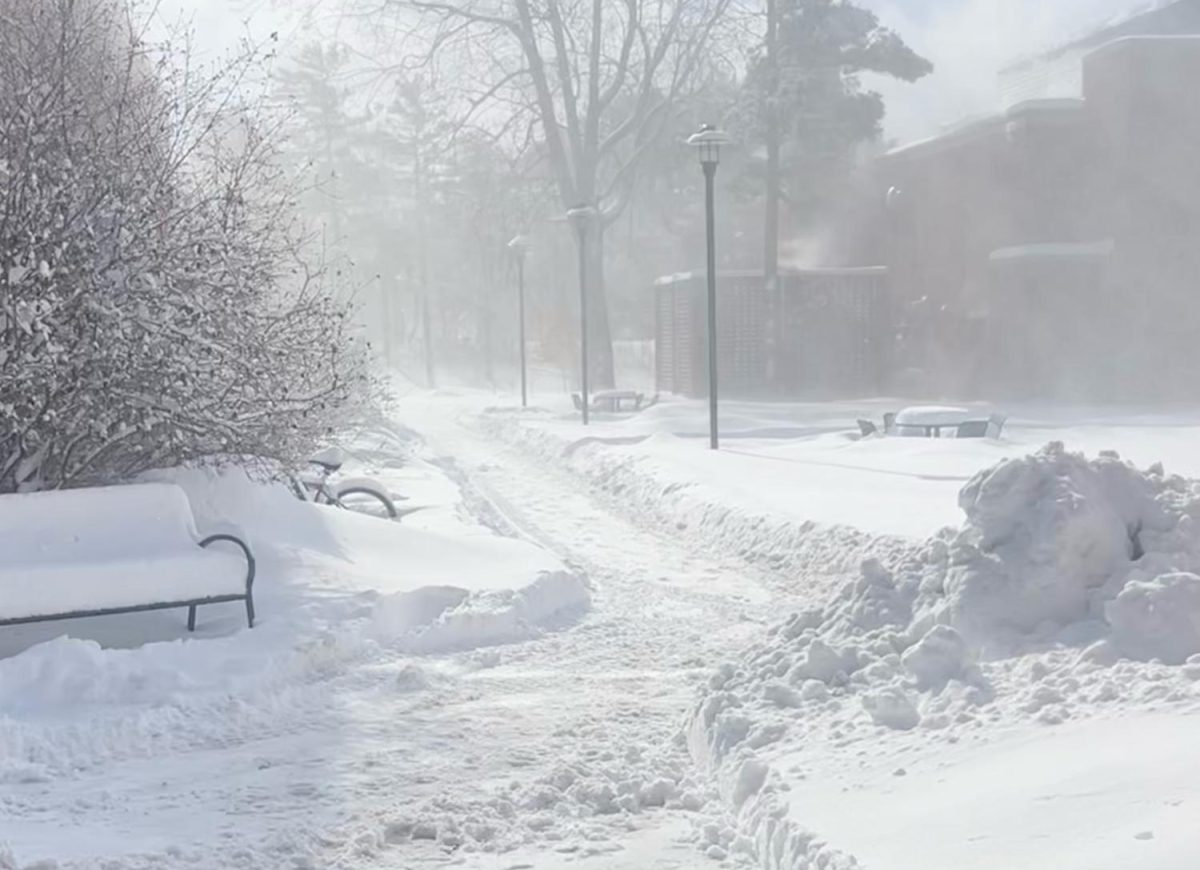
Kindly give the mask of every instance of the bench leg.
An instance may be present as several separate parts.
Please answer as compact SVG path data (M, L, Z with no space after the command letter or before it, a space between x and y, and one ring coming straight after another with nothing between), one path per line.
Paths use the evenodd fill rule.
M246 601L246 610L249 629L254 627L255 616L252 596L247 596Z
M189 605L188 622L187 624L189 632L195 631L196 612L197 608L196 605Z

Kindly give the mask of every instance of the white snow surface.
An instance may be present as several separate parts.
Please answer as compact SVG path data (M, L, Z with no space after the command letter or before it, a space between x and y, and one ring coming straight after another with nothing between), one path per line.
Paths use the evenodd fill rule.
M70 623L0 634L0 775L0 865L75 868L289 867L639 868L754 867L795 870L1051 867L1112 870L1129 866L1196 867L1200 780L1191 749L1200 715L1200 489L1159 466L1200 477L1200 416L971 406L971 416L1006 410L1013 419L1003 439L857 439L854 421L916 403L905 401L780 406L728 403L721 453L707 451L700 404L668 400L637 416L602 416L586 431L565 414L484 406L495 398L446 390L406 397L393 412L429 440L395 426L359 433L344 475L370 474L406 498L401 525L302 503L239 477L175 472L201 525L243 523L263 561L262 627L241 630L237 605L201 611L196 639L184 639L178 613Z
M968 419L970 412L967 408L956 406L934 405L920 405L903 408L897 413L895 421L899 425L953 425Z
M1054 728L1015 728L992 739L954 743L938 741L891 758L870 757L840 771L830 768L793 783L783 802L788 817L801 820L824 839L853 854L860 866L890 870L1052 868L1056 870L1121 870L1132 867L1178 870L1194 869L1200 850L1200 826L1196 825L1200 754L1193 749L1200 716L1140 712L1116 717L1091 718ZM811 757L781 758L782 765L811 763Z
M257 484L240 471L177 470L151 476L183 487L201 530L237 525L245 533L260 563L255 592L259 623L248 631L241 603L201 607L195 635L187 634L183 609L7 628L0 635L0 851L0 866L114 867L241 866L254 853L253 866L301 866L345 820L312 798L332 774L356 777L386 745L403 748L404 721L396 721L397 740L347 742L342 731L360 732L377 714L364 711L360 696L387 687L377 713L430 704L423 699L442 678L411 661L413 655L474 654L498 644L535 640L562 629L587 612L591 593L586 577L531 540L497 534L464 512L459 488L417 451L396 471L419 497L421 523L402 524L298 501L285 488ZM137 552L140 542L128 538L147 493L170 495L174 487L160 483L127 487L125 508L104 518L114 552ZM74 579L105 580L107 567L94 574L75 565ZM241 827L222 821L230 810L246 817ZM339 773L335 759L344 754L356 762ZM313 857L311 866L335 866L327 857ZM78 493L44 499L70 502Z
M182 546L200 541L186 495L179 487L160 482L117 487L101 487L68 491L0 496L0 548L5 553L5 564L44 564L124 558L134 554L154 555L176 555Z
M717 778L735 822L705 828L701 838L715 856L772 868L1089 866L1117 870L1138 856L1170 868L1196 865L1200 843L1186 820L1200 810L1200 780L1172 760L1191 751L1188 736L1200 722L1200 648L1196 644L1197 484L1166 472L1153 458L1166 455L1195 476L1197 421L1188 415L1113 414L1109 421L1079 410L1036 422L1023 417L1003 440L854 439L854 418L871 415L867 408L826 409L823 422L793 408L790 430L777 409L733 404L720 456L707 451L693 403L668 403L639 416L603 419L587 433L565 417L495 415L490 425L547 458L556 456L616 503L702 548L735 553L793 576L803 587L795 614L715 672L683 729L693 759ZM929 774L901 792L913 758L924 758ZM1094 450L1090 459L1055 442L1039 450L1046 433ZM1139 469L1105 448L1117 445L1151 464ZM1046 766L1069 740L1073 751L1060 767ZM849 772L877 772L865 786L850 784ZM953 509L924 509L943 496ZM874 414L904 403L878 402Z
M0 570L0 617L9 619L174 602L245 593L248 564L240 549L222 541L202 550L187 498L182 489L166 482L0 497L0 553L5 554Z
M818 403L722 402L720 414L721 451L714 457L709 450L707 404L668 397L637 415L592 415L592 425L584 428L565 400L554 413L532 411L522 416L498 411L493 422L497 432L519 439L548 458L564 461L602 488L627 481L660 497L653 510L684 516L692 525L710 516L714 535L731 528L734 537L745 539L745 522L842 525L859 533L922 538L961 521L957 492L974 474L1004 458L1026 456L1054 440L1093 456L1110 449L1143 468L1159 462L1176 474L1200 478L1200 453L1194 449L1200 434L1200 413L1190 410L964 404L971 418L983 419L996 412L1008 416L1002 438L859 438L856 418L868 418L881 426L884 413L927 403L908 398Z
M1172 753L1191 753L1187 736L1200 723L1200 596L1193 572L1200 557L1200 487L1159 468L1140 471L1111 454L1089 460L1058 445L980 471L959 495L965 520L906 551L886 553L888 565L872 558L823 606L799 612L767 632L767 638L715 674L695 710L688 734L694 756L724 780L730 799L752 841L744 846L764 867L953 867L1069 866L1119 870L1133 855L1159 856L1164 867L1192 866L1200 854L1200 833L1182 821L1200 811L1200 779L1172 768ZM1073 725L1079 744L1068 738L1048 743L1036 730L1027 738L1032 748L1011 751L996 735L1004 729L1049 727L1147 710L1172 712L1158 719L1135 719L1151 743L1160 730L1170 748L1143 743L1143 734L1131 731L1134 749L1120 743L1120 726ZM924 750L925 779L879 787L881 775L908 776L895 758ZM937 819L938 836L914 834L910 807L925 788L933 792L920 805ZM1095 796L1086 811L1079 802L1040 807L1061 792ZM1149 832L1159 845L1141 850L1122 839ZM973 750L942 753L933 747L980 741ZM848 789L846 769L870 783ZM1064 760L1057 746L1070 743L1073 755Z

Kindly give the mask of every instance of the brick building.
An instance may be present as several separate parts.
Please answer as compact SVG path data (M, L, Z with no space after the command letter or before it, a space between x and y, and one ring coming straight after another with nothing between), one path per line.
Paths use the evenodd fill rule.
M1051 53L1001 72L1006 91L1016 101L1000 114L888 153L878 165L877 201L886 204L884 217L891 307L899 316L904 343L899 355L938 389L1012 395L1104 399L1200 397L1200 123L1200 10L1200 0L1177 0L1120 22Z

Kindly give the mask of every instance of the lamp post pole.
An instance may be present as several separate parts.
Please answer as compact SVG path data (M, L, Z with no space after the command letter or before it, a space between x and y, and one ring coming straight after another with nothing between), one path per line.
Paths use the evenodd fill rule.
M707 294L709 394L710 449L716 450L719 446L718 425L718 380L716 296L715 233L714 208L714 182L716 162L705 162L703 166L706 185L706 233L707 255Z
M580 374L582 423L586 427L589 423L589 400L588 325L587 248L587 239L589 226L596 213L594 208L585 203L568 210L567 215L576 229L578 242L578 259L580 298L580 341L581 353Z
M527 407L527 373L526 350L525 285L525 256L528 249L528 241L522 236L516 236L507 245L513 253L516 261L518 293L519 347L521 402L523 408Z
M714 183L721 145L729 143L729 136L710 125L705 124L688 139L688 144L697 149L705 178L706 234L707 252L707 334L710 449L715 450L719 449L717 320Z

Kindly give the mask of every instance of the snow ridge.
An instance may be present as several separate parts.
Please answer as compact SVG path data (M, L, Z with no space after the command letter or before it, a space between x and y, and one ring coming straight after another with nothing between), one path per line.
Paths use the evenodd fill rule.
M702 551L730 555L779 573L804 579L806 595L813 593L812 585L824 581L831 590L834 582L855 571L868 554L887 563L902 558L910 543L901 538L869 534L850 527L793 520L728 504L721 494L697 482L685 483L667 478L630 455L611 449L596 439L573 442L537 426L527 426L509 410L495 409L481 417L483 427L490 433L553 463L561 464L580 477L622 513L665 530L675 537L684 536Z

